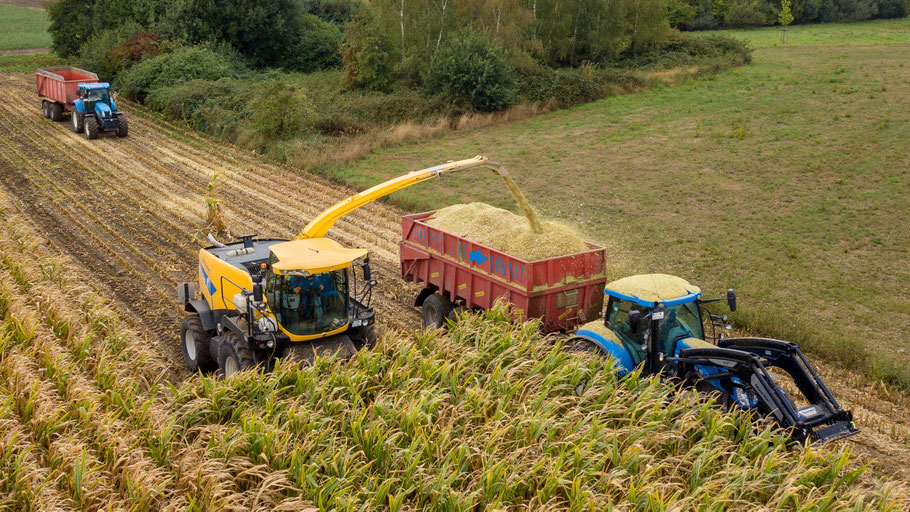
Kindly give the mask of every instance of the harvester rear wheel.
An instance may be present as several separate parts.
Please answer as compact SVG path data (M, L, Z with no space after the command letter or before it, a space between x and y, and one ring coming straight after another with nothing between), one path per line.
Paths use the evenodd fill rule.
M256 364L252 353L241 338L233 332L229 331L222 336L222 342L220 345L218 357L219 372L222 377L227 379L239 372L253 368Z
M198 314L195 314L184 317L181 323L181 343L184 357L187 368L192 372L201 371L209 371L214 370L217 366L209 351L209 334L204 329L200 318Z
M89 116L84 119L84 132L87 139L97 139L99 131L99 126L97 120L93 117Z
M74 110L72 114L71 124L73 132L78 133L82 132L84 129L84 117Z
M425 327L440 328L444 327L446 318L455 307L450 300L438 293L434 293L426 297L422 305L422 311L423 323Z
M50 117L54 122L58 122L63 120L63 108L61 104L55 103L51 103L49 107Z
M124 114L120 114L117 116L119 120L119 125L117 131L117 136L122 138L128 136L128 123L127 118Z

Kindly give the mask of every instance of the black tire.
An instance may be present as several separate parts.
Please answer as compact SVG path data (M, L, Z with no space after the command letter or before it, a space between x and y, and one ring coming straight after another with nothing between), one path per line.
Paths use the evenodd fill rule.
M443 296L438 293L434 293L426 298L422 305L422 311L423 323L425 327L440 328L445 327L445 319L452 311L454 307L452 303L448 298Z
M192 372L202 371L206 372L214 370L217 366L214 359L211 355L209 349L209 340L210 336L208 332L204 330L201 320L198 314L195 314L184 317L181 323L180 337L185 363L188 369Z
M51 103L46 100L42 100L42 109L44 117L49 118L50 118L49 104Z
M569 341L568 348L569 352L585 353L589 354L604 355L600 347L595 343L589 340L581 338L576 338Z
M371 324L363 329L363 339L364 347L368 349L373 348L376 344L377 340L377 336L375 328L375 324Z
M127 117L122 114L118 114L119 124L117 131L117 136L123 138L128 136L128 124Z
M63 110L63 106L58 103L52 103L50 107L51 119L55 122L59 122L64 119Z
M73 132L78 133L82 132L84 129L84 116L78 113L77 111L73 110L72 115L71 121L71 125Z
M84 118L84 133L87 139L97 139L99 131L99 126L97 120L93 116L89 116Z
M222 336L222 341L220 345L218 357L218 373L222 378L227 379L231 377L236 373L250 369L255 366L255 362L252 352L241 338L232 331L227 331Z

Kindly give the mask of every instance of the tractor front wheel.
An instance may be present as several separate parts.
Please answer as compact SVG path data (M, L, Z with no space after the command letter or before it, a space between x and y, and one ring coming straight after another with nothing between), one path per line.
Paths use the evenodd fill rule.
M223 334L218 356L219 373L225 380L231 377L236 373L253 368L256 364L252 353L241 338L232 331L228 331Z
M127 118L124 114L119 114L118 117L119 121L119 125L117 129L117 136L122 138L128 136L128 123Z
M73 132L78 133L82 132L84 129L84 116L80 115L77 111L73 110L72 114L71 123Z
M184 317L181 323L181 343L186 366L192 372L202 371L207 372L215 369L216 365L209 351L209 333L204 330L201 320L198 314L195 314Z
M84 119L84 133L87 139L97 139L99 131L99 126L97 120L93 117L89 116Z
M441 328L445 326L445 320L454 307L451 301L446 297L438 293L434 293L426 297L422 305L422 311L423 323L425 327L431 327L435 329Z

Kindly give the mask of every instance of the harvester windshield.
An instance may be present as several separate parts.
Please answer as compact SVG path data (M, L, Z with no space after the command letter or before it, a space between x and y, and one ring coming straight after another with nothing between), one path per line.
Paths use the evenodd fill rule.
M313 275L303 272L290 271L282 274L269 273L266 282L265 294L271 310L275 315L277 321L288 333L301 336L319 334L337 329L347 324L349 311L348 306L348 274L346 269L332 271Z

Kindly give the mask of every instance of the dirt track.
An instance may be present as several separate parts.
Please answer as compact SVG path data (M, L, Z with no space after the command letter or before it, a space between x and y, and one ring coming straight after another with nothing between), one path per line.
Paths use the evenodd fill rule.
M204 209L206 188L213 174L218 173L218 192L229 229L234 234L258 233L263 236L292 237L319 212L353 191L289 167L266 162L254 155L133 111L130 120L131 137L124 139L108 136L91 142L70 130L68 123L53 123L43 117L28 74L0 75L0 93L6 101L0 103L0 186L19 199L22 209L56 247L78 261L93 275L101 295L109 297L154 339L161 340L163 351L176 368L183 365L177 340L177 324L182 313L174 295L175 282L195 279L196 253L207 233ZM821 365L820 371L842 404L855 411L858 425L864 432L855 438L858 455L882 472L910 475L910 400L907 395L878 388L840 370ZM414 291L403 286L398 276L397 251L400 212L389 206L372 204L353 213L336 224L330 235L346 244L370 248L379 284L375 301L382 325L403 330L417 325L418 317L411 303ZM460 155L439 155L442 160Z

